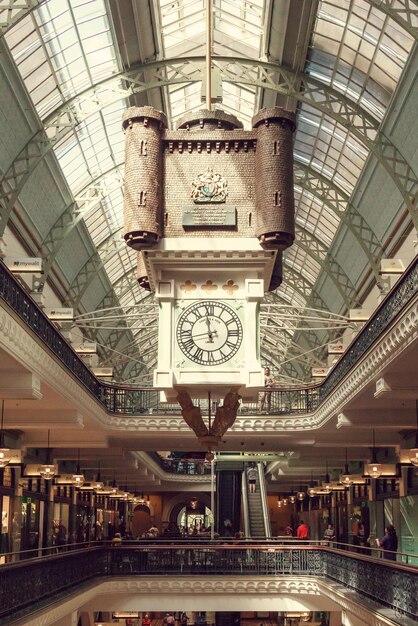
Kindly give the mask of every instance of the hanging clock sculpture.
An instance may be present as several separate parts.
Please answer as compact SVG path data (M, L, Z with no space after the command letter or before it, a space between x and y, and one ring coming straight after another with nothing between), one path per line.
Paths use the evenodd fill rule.
M165 115L151 107L129 108L122 118L126 139L125 209L125 239L128 245L138 251L138 281L142 287L154 292L159 304L159 332L158 365L154 372L154 387L159 388L167 400L179 399L184 415L199 417L191 398L206 398L209 392L213 399L222 399L223 423L229 422L239 396L254 400L264 381L260 358L259 327L259 305L266 291L276 289L281 283L282 251L294 242L294 217L292 135L295 128L294 114L277 107L262 110L254 117L252 130L245 131L237 118L220 110L190 112L181 119L176 130L168 130Z

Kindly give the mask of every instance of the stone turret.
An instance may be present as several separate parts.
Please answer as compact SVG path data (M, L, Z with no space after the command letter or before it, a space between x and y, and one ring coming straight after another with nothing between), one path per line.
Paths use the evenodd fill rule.
M275 261L268 289L268 291L273 291L278 288L281 284L283 279L283 264L282 251L277 251Z
M200 131L223 130L230 131L232 130L243 129L243 124L233 115L225 112L219 109L215 109L211 110L201 110L196 112L194 111L185 113L179 120L177 124L178 130L184 129L185 130L198 132Z
M167 125L166 117L163 113L149 106L129 108L123 116L123 126L126 138L125 145L125 216L124 237L127 244L134 249L139 250L158 242L163 233L162 186L162 133Z
M255 191L256 235L263 247L284 250L292 244L295 236L294 212L293 175L293 157L292 134L295 129L295 114L278 107L273 108L261 110L252 120L253 127L257 132L257 152L255 166Z
M266 289L274 291L282 282L282 251L293 243L294 235L293 157L292 134L295 128L295 115L278 107L262 110L254 117L252 130L244 130L242 124L235 116L218 109L187 112L178 122L176 130L168 130L165 115L151 106L129 108L122 118L126 138L125 213L124 237L127 244L138 251L138 281L141 288L152 290L157 279L151 260L159 250L164 257L164 244L156 245L163 237L169 240L183 238L182 246L187 248L186 239L214 239L257 238L262 249L276 255L273 271Z

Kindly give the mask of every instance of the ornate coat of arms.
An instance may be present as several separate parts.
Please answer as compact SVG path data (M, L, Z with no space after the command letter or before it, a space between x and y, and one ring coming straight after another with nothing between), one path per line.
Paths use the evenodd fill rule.
M227 180L219 174L214 174L212 169L208 169L205 174L201 174L192 182L193 190L191 196L195 204L204 203L222 203L226 201L227 193Z

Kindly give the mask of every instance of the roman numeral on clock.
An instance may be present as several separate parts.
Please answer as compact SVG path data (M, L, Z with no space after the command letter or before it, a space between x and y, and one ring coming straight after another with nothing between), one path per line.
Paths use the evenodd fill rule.
M194 301L183 310L179 317L177 324L176 337L178 347L189 360L204 366L214 366L229 362L236 355L242 344L243 336L242 322L233 307L226 302L215 300Z

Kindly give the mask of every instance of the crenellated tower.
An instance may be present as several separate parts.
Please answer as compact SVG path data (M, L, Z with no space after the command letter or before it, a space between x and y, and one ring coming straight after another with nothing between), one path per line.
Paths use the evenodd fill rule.
M138 252L138 279L142 287L154 292L160 307L159 350L158 366L154 373L154 386L163 388L168 398L174 398L179 390L187 388L196 397L211 391L219 397L232 388L247 397L254 397L264 382L260 359L258 310L265 291L276 289L282 281L282 251L294 241L294 217L292 136L295 126L294 115L278 107L262 110L253 119L253 128L247 131L236 117L218 109L186 113L179 122L176 130L168 130L164 114L150 107L132 107L122 117L126 138L125 241Z

